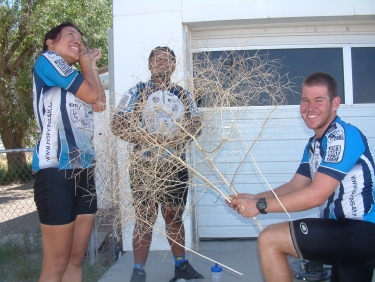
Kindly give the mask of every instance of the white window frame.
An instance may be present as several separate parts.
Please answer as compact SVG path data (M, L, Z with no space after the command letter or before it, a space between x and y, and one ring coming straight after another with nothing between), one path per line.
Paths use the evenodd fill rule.
M343 51L343 65L344 83L344 87L345 105L354 105L353 81L352 72L352 65L351 48L356 47L371 47L375 48L375 44L318 44L314 45L291 45L269 46L259 46L255 49L254 46L229 47L217 48L203 48L191 50L193 54L202 52L225 51L253 50L282 49L303 49L326 48L341 48ZM375 103L364 103L367 104L375 104ZM287 104L282 107L288 106ZM290 106L297 106L295 105L289 105ZM262 107L261 105L256 107Z

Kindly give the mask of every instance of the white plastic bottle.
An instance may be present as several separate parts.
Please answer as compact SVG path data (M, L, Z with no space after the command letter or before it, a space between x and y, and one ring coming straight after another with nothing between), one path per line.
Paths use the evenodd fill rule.
M214 282L222 281L222 267L220 267L216 262L215 264L212 268L211 266L211 281Z

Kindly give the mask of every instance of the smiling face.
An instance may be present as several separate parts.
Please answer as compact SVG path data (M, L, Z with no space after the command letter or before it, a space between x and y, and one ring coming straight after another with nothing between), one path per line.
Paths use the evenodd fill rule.
M336 116L336 112L340 104L340 98L336 97L331 100L326 86L315 85L317 86L304 86L302 90L302 96L300 106L300 111L301 115L305 122L308 128L313 129L317 137L320 138Z
M62 28L60 34L55 39L51 39L45 40L49 50L53 51L60 55L70 66L78 62L80 55L85 49L82 43L82 38L80 33L76 28L69 26L65 26L67 27Z

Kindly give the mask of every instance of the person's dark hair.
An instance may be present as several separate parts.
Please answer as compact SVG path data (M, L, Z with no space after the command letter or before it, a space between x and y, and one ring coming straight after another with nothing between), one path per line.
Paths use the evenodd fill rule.
M176 57L174 51L169 48L170 47L164 46L157 46L159 47L155 47L151 52L148 59L149 63L151 63L151 60L155 54L156 51L163 51L168 52L172 57L175 64L176 62Z
M83 37L83 34L81 30L76 27L73 23L69 22L64 22L59 25L51 29L46 33L43 44L43 51L49 50L48 49L48 47L46 43L46 40L50 39L54 40L59 36L62 29L69 26L75 28Z
M326 73L322 72L316 72L306 77L303 82L301 88L301 92L303 88L303 87L307 86L311 87L312 86L323 86L327 87L329 96L331 101L336 97L338 97L338 85L336 81L333 77Z

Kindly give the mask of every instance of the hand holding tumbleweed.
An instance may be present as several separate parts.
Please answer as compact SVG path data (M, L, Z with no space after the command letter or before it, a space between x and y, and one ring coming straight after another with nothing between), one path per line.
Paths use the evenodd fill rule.
M231 200L231 202L226 201L229 207L233 208L236 211L244 217L248 218L253 217L254 217L260 213L256 206L258 199L255 195L242 193L237 195L237 197L234 195L230 196Z

